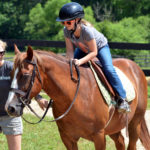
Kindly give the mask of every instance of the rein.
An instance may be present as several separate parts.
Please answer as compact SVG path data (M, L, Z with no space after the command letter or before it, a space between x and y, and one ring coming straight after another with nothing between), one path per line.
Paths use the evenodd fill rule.
M18 97L22 103L24 105L22 106L27 106L30 110L32 112L39 118L40 118L40 120L34 123L32 122L27 121L22 115L22 117L27 123L34 124L40 123L42 120L45 121L45 120L43 120L46 115L48 111L48 110L52 105L53 101L51 98L46 109L42 117L39 116L32 108L29 104L30 104L31 100L32 99L29 99L32 87L33 86L36 74L36 69L38 72L38 74L39 80L42 86L42 82L39 70L37 66L37 63L36 62L32 62L27 60L26 62L33 65L34 67L32 74L30 83L26 94L24 91L18 89L12 88L11 90L16 93L22 95L22 97ZM60 116L53 120L47 121L45 122L52 122L57 121L61 119L66 116L72 107L75 101L79 90L80 82L80 72L78 66L74 64L73 59L72 61L71 59L69 62L70 68L70 70L71 80L75 82L76 84L77 82L77 86L76 90L75 95L72 102L67 110ZM75 69L77 73L77 78L76 80L73 76L72 66L74 65L75 67Z
M66 113L64 113L60 116L53 120L47 121L48 122L54 122L59 120L66 116L71 109L75 101L79 90L80 82L80 73L79 69L77 65L75 65L73 60L70 60L69 63L70 67L70 71L71 79L72 80L75 82L77 82L77 86L76 90L75 95L72 102L69 107L65 112ZM77 73L77 79L76 79L73 77L72 64L74 65ZM46 115L45 112L44 114ZM43 116L42 118L44 119Z

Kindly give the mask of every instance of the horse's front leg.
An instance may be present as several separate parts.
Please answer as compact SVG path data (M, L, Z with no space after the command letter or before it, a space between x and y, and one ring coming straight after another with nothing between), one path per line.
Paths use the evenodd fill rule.
M62 140L64 144L65 145L67 150L78 150L77 141L80 139L71 138L73 137L68 137L68 135L66 135L63 131L62 133L59 129L60 132L59 132Z
M93 141L95 146L95 150L105 150L106 148L106 141L105 137L104 130L102 130L100 131L94 135L93 136Z
M113 140L115 143L116 149L119 150L125 150L125 147L124 138L121 133L122 132L117 132L119 133L114 133L116 134L109 135Z

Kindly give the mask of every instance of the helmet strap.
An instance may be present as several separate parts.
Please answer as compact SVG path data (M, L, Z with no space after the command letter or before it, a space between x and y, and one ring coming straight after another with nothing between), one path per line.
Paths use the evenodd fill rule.
M76 24L76 18L75 20L74 29L71 30L71 37L72 37L77 28L77 23L78 25L81 20L81 17Z

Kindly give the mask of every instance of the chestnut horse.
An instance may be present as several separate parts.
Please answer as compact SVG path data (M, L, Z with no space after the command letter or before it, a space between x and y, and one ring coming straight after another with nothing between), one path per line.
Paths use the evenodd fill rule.
M61 138L67 150L78 150L77 143L80 137L84 138L93 142L95 146L95 150L106 150L106 144L105 135L109 135L114 141L117 150L125 150L125 146L124 139L120 131L126 126L126 114L119 113L116 109L111 120L107 127L106 125L109 120L110 115L108 106L105 102L99 90L93 74L90 68L79 67L80 71L80 85L78 93L76 100L68 114L60 120L56 121ZM23 92L27 92L27 91L30 86L31 77L33 73L33 70L36 70L35 79L31 91L30 99L35 96L43 89L54 101L52 110L53 110L54 119L60 116L65 112L72 102L76 91L76 87L77 83L73 82L70 78L70 70L68 61L65 57L59 56L51 52L40 51L40 50L33 51L31 47L29 46L26 52L21 53L15 45L15 51L16 55L14 63L14 77L12 83L12 87L17 89ZM121 69L124 73L130 80L134 87L136 95L135 99L130 103L131 111L128 115L128 125L129 141L128 150L136 150L136 143L139 138L142 143L147 150L150 150L150 138L144 117L147 105L147 82L144 74L137 64L130 60L126 59L114 59L114 65ZM9 93L8 99L6 103L5 108L9 115L16 116L21 116L23 107L19 98L21 96L19 92L11 91ZM73 67L73 75L77 78L76 70Z

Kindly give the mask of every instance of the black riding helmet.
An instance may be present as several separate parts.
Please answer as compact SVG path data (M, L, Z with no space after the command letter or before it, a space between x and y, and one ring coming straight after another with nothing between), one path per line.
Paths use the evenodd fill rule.
M60 10L59 15L59 17L57 17L56 21L60 21L60 22L73 20L77 18L83 18L84 16L84 11L81 5L75 2L70 2L72 3L68 3L64 5L63 6Z

